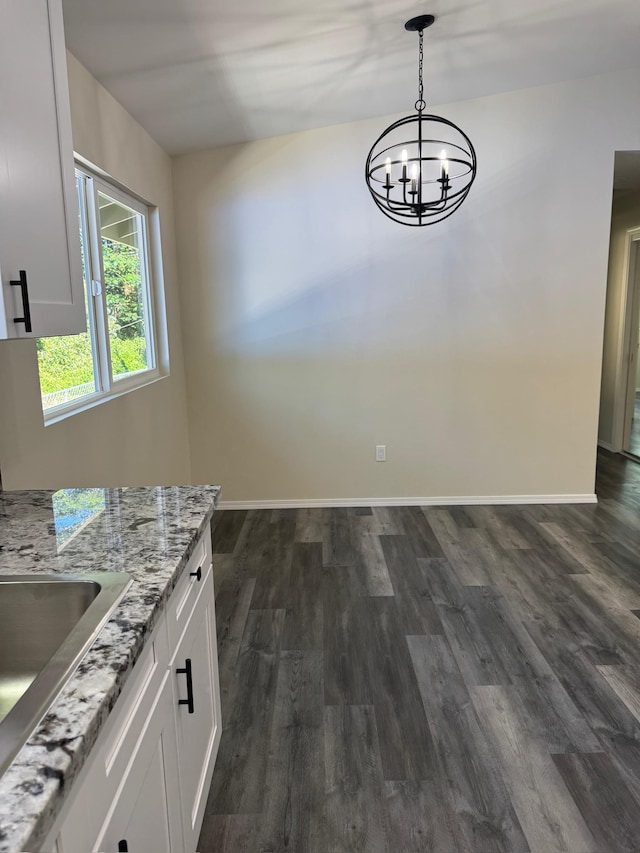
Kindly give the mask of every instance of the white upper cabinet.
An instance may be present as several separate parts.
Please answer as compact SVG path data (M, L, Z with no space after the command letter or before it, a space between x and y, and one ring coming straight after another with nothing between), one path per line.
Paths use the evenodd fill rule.
M84 293L79 238L78 207L75 185L72 137L61 0L0 0L0 204L0 339L63 335L84 331L86 327ZM10 284L22 280L26 286Z

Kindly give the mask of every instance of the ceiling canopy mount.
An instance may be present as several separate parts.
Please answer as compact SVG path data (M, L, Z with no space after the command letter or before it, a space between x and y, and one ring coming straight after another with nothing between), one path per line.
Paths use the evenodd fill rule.
M405 30L413 32L420 32L429 27L435 22L435 16L428 14L415 17L405 22Z

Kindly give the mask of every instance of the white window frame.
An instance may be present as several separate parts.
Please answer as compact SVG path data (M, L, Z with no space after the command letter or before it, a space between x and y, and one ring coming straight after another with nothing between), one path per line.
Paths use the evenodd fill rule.
M77 194L85 242L85 285L88 310L88 331L91 340L96 390L77 399L43 410L44 424L48 425L157 381L169 374L166 325L166 319L158 309L164 307L162 268L159 243L159 225L157 209L115 182L99 170L92 168L83 160L76 158L76 172L81 178L82 191ZM142 217L142 244L140 254L144 292L143 297L146 301L145 324L146 350L153 366L127 377L114 379L111 358L102 251L100 245L100 228L98 196L100 192L132 209Z

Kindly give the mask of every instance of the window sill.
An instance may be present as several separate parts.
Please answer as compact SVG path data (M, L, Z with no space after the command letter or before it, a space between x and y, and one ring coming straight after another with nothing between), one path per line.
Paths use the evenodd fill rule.
M44 423L45 427L59 422L71 416L88 410L139 389L154 384L170 375L157 369L140 375L114 382L114 385L109 391L91 394L70 403L53 407L43 412Z

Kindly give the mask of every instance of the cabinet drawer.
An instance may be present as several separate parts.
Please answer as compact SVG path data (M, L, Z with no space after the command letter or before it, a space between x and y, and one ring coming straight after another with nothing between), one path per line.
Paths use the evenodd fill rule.
M176 648L193 611L194 607L211 567L212 560L211 533L208 527L198 541L194 550L169 600L167 608L167 623L169 646L172 650Z

